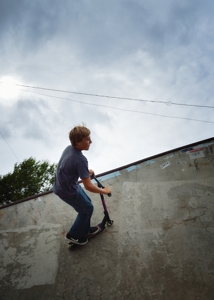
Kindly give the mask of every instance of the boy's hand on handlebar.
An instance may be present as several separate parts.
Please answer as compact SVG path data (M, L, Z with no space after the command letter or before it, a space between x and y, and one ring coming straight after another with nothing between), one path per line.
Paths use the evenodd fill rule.
M103 193L104 194L109 195L107 194L111 194L111 191L109 187L104 187L106 188L102 189Z
M95 174L93 170L91 169L89 169L89 173L91 180L93 178Z

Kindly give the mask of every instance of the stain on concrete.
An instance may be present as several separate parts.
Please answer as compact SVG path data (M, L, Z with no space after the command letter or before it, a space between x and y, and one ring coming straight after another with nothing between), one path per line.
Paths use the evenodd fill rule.
M60 229L60 225L50 224L45 224L37 227L33 226L28 226L14 230L0 231L0 252L4 254L0 269L1 288L8 286L17 289L29 288L35 285L47 284L51 284L55 282L55 280L58 268L58 258L60 246L58 237Z

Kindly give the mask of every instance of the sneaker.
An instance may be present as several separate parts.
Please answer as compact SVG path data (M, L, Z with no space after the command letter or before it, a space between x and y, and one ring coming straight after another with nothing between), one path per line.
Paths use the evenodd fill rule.
M100 230L101 229L97 226L93 226L95 227L90 227L90 234L94 235L97 234Z
M88 239L85 237L79 238L77 239L71 236L70 233L67 233L66 237L64 238L70 242L75 243L73 244L84 245L88 242Z

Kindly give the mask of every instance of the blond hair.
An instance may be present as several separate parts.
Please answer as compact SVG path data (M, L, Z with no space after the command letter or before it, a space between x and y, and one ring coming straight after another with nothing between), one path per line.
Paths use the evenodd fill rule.
M90 131L87 127L84 126L86 125L81 125L83 126L75 126L69 133L69 139L73 147L74 145L74 148L77 144L77 143L82 141L82 139L89 136L91 132Z

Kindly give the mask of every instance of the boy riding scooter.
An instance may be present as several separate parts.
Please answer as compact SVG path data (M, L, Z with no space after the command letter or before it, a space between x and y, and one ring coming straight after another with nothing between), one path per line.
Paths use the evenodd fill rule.
M111 190L107 187L103 188L98 187L91 182L91 178L94 174L94 171L88 169L88 162L86 158L82 153L83 150L89 150L90 145L92 142L90 136L90 130L84 126L76 126L69 132L69 137L71 145L67 146L63 152L59 161L55 176L55 180L53 188L53 192L61 198L65 202L73 207L78 213L75 221L71 227L65 238L72 243L80 245L84 245L88 242L87 235L91 234L95 234L99 232L99 227L95 226L91 227L90 224L91 217L93 213L94 208L89 197L78 183L78 179L81 178L83 184L86 190L94 193L105 194L110 194Z

